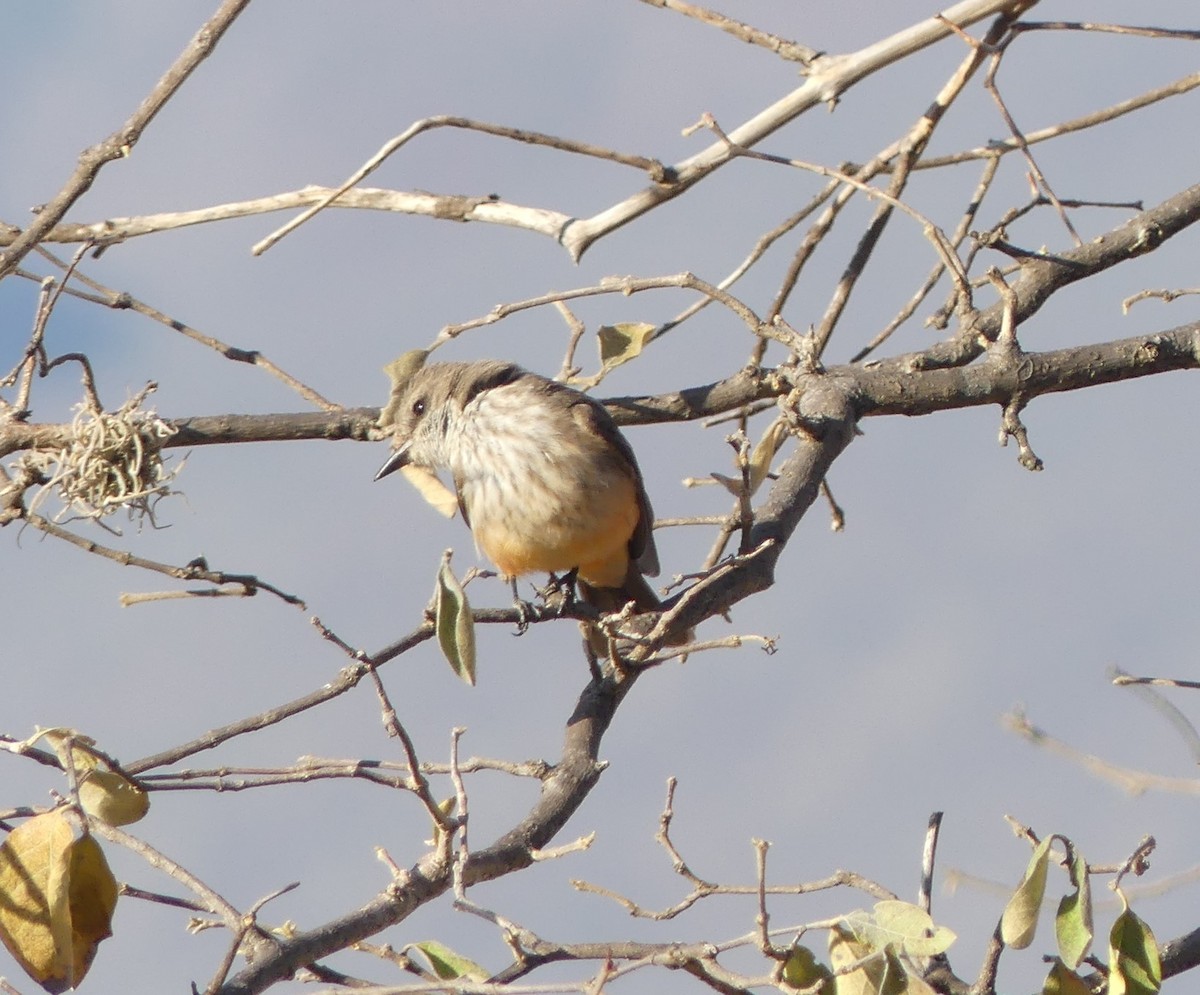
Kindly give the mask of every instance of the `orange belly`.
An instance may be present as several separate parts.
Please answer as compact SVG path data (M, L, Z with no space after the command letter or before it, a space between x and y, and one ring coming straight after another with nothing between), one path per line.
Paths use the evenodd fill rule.
M578 568L578 578L596 586L617 587L623 582L628 568L628 543L639 521L639 509L634 481L623 477L609 482L609 486L580 498L572 507L562 507L531 495L516 508L508 508L499 513L478 513L484 509L469 508L476 545L504 576L514 577L536 572L559 573Z

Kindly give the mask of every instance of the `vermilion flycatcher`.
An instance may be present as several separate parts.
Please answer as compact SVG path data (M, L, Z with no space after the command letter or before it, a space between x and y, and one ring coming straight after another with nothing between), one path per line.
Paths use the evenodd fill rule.
M616 611L632 600L642 610L656 610L661 603L642 575L657 575L659 567L652 529L653 515L633 451L604 407L583 393L502 360L422 365L400 389L395 405L393 452L375 476L377 480L407 465L451 471L461 512L472 530L477 548L509 579L535 572L562 573L575 570L582 598L604 612Z

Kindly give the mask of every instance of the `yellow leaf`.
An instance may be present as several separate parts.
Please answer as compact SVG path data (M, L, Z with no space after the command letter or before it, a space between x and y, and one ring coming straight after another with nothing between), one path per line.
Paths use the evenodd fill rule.
M877 991L866 971L860 968L852 971L847 971L850 966L870 955L871 951L863 944L856 941L853 932L836 925L831 929L828 942L830 963L835 972L848 972L836 974L836 995L874 995Z
M458 509L457 495L444 484L432 469L412 464L401 466L400 471L405 478L432 507L446 518L453 518Z
M776 419L767 428L759 442L753 449L749 459L748 476L750 494L754 494L767 477L773 458L787 436L787 425L780 419Z
M68 896L73 954L72 987L77 987L89 968L100 942L112 934L111 923L117 897L117 883L107 863L99 843L90 835L76 840L71 848L70 859L70 879Z
M657 326L654 324L636 322L602 326L597 331L602 370L603 374L637 357L651 338Z
M72 729L57 727L39 731L22 745L31 745L42 737L52 747L64 769L71 767L78 779L80 803L86 812L114 826L124 825L139 821L149 809L149 797L141 787L123 775L110 769L107 761L95 748L96 740Z
M440 648L456 674L469 685L474 686L475 680L476 647L473 615L464 590L450 568L450 552L444 554L438 574L434 600L435 626Z
M55 994L77 986L86 974L100 941L111 934L111 918L117 895L117 885L98 844L89 835L76 839L71 821L62 810L35 817L14 829L0 847L0 938L24 970L47 991Z
M1005 944L1015 949L1024 949L1032 943L1045 890L1050 842L1052 837L1048 836L1037 845L1021 882L1005 908L1001 922L1001 935Z
M14 829L0 847L0 937L13 956L30 977L42 984L52 978L64 979L66 972L60 962L57 939L52 929L53 918L62 918L65 894L61 886L66 849L74 838L73 829L63 813L55 812L33 818Z
M150 804L147 792L122 774L108 770L92 770L79 785L79 797L81 805L88 814L115 826L127 825L139 821L147 812Z
M68 727L53 727L45 729L38 729L35 734L18 745L18 749L31 747L43 738L57 756L64 769L72 764L78 776L98 766L99 758L87 748L95 745L94 739Z
M836 995L902 995L907 988L908 977L894 951L889 947L879 950L858 938L856 929L847 916L846 926L838 925L831 929L829 939L830 963L836 973ZM858 917L865 917L866 913L858 913ZM852 971L848 969L857 964Z

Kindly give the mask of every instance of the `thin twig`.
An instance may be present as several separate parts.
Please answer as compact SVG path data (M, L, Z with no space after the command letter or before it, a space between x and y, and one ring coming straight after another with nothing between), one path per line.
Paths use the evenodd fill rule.
M975 45L896 146L897 155L870 165L881 169L885 161L892 164L887 200L879 203L837 285L826 309L813 334L818 355L822 354L870 258L892 215L892 202L898 202L906 187L915 163L919 161L940 122L983 62L985 53L1006 34L1014 15L1006 15L996 19L982 42ZM947 252L953 254L954 243L947 239L943 243L943 266L947 265Z
M421 801L434 824L448 842L456 827L456 821L446 814L433 796L428 781L422 772L412 739L400 721L379 675L374 660L366 659L365 663L368 675L371 679L380 703L383 724L389 736L399 740L406 758L409 772L409 789Z
M458 848L454 858L454 890L456 898L466 900L465 891L466 887L463 874L470 854L468 834L469 813L468 796L458 762L459 741L466 731L465 727L457 726L451 730L450 758L450 778L455 791L455 803L456 817L453 823L447 820L447 825L438 827L445 833L450 833L450 826L457 827L458 839Z
M801 209L761 236L746 256L717 286L720 290L727 290L749 271L760 258L780 239L804 221L843 186L837 181L832 179ZM694 302L674 317L661 324L654 334L654 338L660 337L683 323L713 303L713 298L705 297ZM759 365L766 343L764 339L755 342L755 349L751 359L753 365Z
M335 679L324 684L316 690L294 700L210 731L197 738L153 755L125 765L125 770L134 775L159 767L168 765L242 735L258 731L337 697L356 687L369 670L365 663L356 663L342 669ZM390 646L371 655L376 667L434 636L433 623L424 623Z
M121 128L106 139L81 153L75 170L62 188L37 214L34 220L12 243L8 250L0 255L0 279L9 274L62 218L70 208L91 186L100 170L110 161L128 156L146 128L204 59L210 55L225 33L248 4L250 0L223 0L216 12L199 30L181 54Z
M799 62L805 66L817 59L821 53L808 47L762 31L712 10L680 0L641 0L649 5L668 9L717 28L739 40L768 50L786 60Z
M757 908L755 922L758 932L758 949L765 956L777 960L786 960L787 950L781 950L771 943L769 930L770 918L766 901L767 892L766 877L766 856L771 842L757 838L750 840L755 851L757 890Z
M1180 297L1200 294L1200 288L1186 288L1173 290L1163 289L1147 289L1134 294L1121 301L1122 314L1127 314L1133 305L1145 299L1154 298L1160 299L1166 303L1172 302Z
M932 291L945 272L944 262L937 260L923 282L910 299L882 330L875 335L870 342L851 357L850 363L859 363L887 340L895 330L905 323ZM990 189L998 171L1001 161L999 157L993 157L986 160L979 180L953 234L948 237L956 252L969 233L985 196ZM947 315L953 305L943 305ZM969 259L966 265L969 271Z
M570 331L568 341L558 379L567 383L581 371L575 362L575 353L579 343L586 331L586 324L575 315L564 301L554 301L554 307L564 319Z
M943 231L925 216L890 193L872 185L867 180L875 173L865 170L852 174L843 170L801 160L761 152L735 144L733 134L727 135L711 115L705 114L702 118L703 125L716 133L721 140L726 143L731 157L741 157L793 167L836 179L847 186L860 191L890 207L901 210L920 224L924 234L946 266L963 298L970 301L970 284L961 262ZM777 316L799 271L795 262L783 288L777 294L771 310L772 319ZM844 197L836 197L814 230L824 232L832 222L832 218L845 202ZM810 232L810 237L806 239L804 257L815 247L817 237ZM882 170L882 160L890 159L893 151L876 156L877 172Z
M241 920L241 913L218 893L177 863L144 841L130 835L123 830L96 819L88 819L91 831L115 844L122 846L139 856L153 867L163 872L197 896L205 911L220 917L226 928L236 934Z
M1193 777L1181 778L1166 777L1115 765L1098 757L1084 752L1050 735L1044 730L1030 723L1023 714L1011 713L1003 717L1006 727L1036 745L1059 755L1084 770L1120 787L1131 794L1138 795L1150 789L1184 795L1200 795L1200 781Z
M97 296L87 295L88 299L116 310L131 310L191 339L232 361L256 366L275 377L315 407L328 412L344 410L342 406L326 399L314 389L282 369L257 350L249 350L231 346L212 336L208 335L136 298L126 292L113 290L81 272L75 272L75 279L95 291ZM64 266L63 262L43 247L38 247L38 253L59 267ZM62 278L64 287L78 260L78 254Z
M996 75L1000 67L1005 46L1000 44L995 50L987 73L984 79L984 87L991 94L1012 137L1027 163L1037 185L1052 202L1064 226L1071 236L1076 246L1081 246L1083 242L1060 201L1033 155L1028 142L1009 110L996 83Z
M343 183L305 211L254 245L251 250L254 255L261 254L358 184L378 168L393 154L414 138L424 132L444 127L464 129L610 161L644 170L654 182L666 184L673 182L673 172L657 160L639 156L633 156L597 146L536 132L502 126L455 116L435 116L416 121L403 132L387 142Z
M615 294L627 296L652 290L676 288L693 290L724 305L742 320L754 335L764 334L765 323L747 304L723 290L688 272L664 276L640 278L628 277L607 277L598 284L570 290L553 292L527 299L496 305L485 315L462 323L444 326L439 332L431 348L457 337L466 331L490 325L522 311L582 298Z
M230 584L240 585L245 596L252 596L259 590L267 591L289 604L305 610L305 602L298 597L287 593L253 575L228 573L209 569L201 560L181 567L162 563L134 555L128 552L107 547L77 535L35 513L30 512L22 516L31 526L89 552L123 565L134 566L169 576L182 581L202 581L219 586Z
M922 856L922 875L918 895L918 904L927 913L931 913L931 903L937 844L944 812L935 812L930 815Z
M1200 689L1200 682L1157 678L1140 678L1117 671L1111 676L1114 686L1124 686L1152 707L1177 733L1188 749L1192 762L1200 764L1200 734L1191 720L1176 705L1154 688L1161 687L1172 687L1184 689Z
M1159 27L1126 25L1090 22L1050 21L1019 21L1014 30L1021 32L1043 30L1073 30L1167 39L1194 41L1200 40L1200 31Z
M922 170L935 169L971 160L996 158L1021 149L1021 140L1027 147L1106 123L1168 98L1186 93L1200 85L1200 73L1192 73L1163 86L1089 114L1024 134L1020 141L1015 137L966 150L941 156L930 156L916 166Z

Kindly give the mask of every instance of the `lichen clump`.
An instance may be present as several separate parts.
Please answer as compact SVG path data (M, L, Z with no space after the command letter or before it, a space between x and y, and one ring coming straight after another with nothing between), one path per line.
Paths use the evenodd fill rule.
M61 449L30 452L24 457L27 464L49 478L33 503L36 507L48 494L56 494L64 506L54 520L70 515L98 520L124 507L132 517L149 517L153 524L153 505L170 491L169 484L183 466L181 461L167 468L161 454L162 446L178 430L141 405L153 387L149 386L112 413L84 404L78 405L72 422L70 443Z

